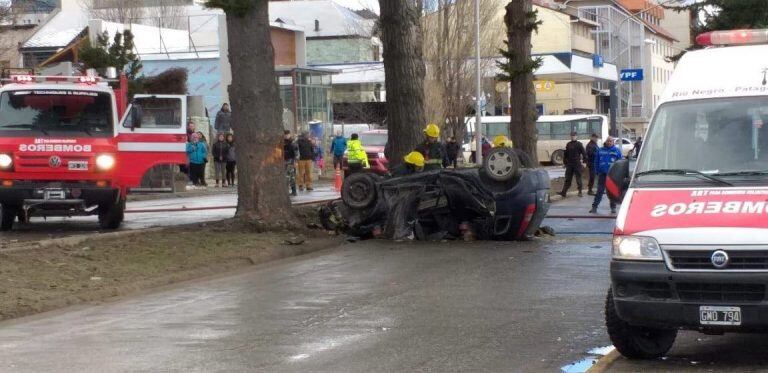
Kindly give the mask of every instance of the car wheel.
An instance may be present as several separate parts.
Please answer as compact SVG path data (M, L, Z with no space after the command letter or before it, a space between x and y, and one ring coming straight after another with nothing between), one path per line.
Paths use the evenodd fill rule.
M366 173L354 173L344 180L341 192L342 201L349 207L357 209L364 209L370 206L376 199L376 179L373 175Z
M560 149L562 150L556 150L551 156L551 162L553 165L560 166L564 164L564 150Z
M483 166L484 170L488 177L495 181L504 182L511 180L519 176L520 172L520 159L513 149L509 148L496 148L491 150L484 160Z
M18 209L11 206L3 205L0 209L0 231L10 231L12 228L15 220L18 214Z
M607 296L605 307L606 326L610 338L613 344L622 355L630 359L655 359L664 356L671 348L677 336L677 330L673 329L660 329L636 326L630 325L620 318L616 312L611 289L609 289Z
M104 229L113 230L119 228L124 219L125 204L125 200L120 200L117 204L101 205L99 208L99 223L101 228Z

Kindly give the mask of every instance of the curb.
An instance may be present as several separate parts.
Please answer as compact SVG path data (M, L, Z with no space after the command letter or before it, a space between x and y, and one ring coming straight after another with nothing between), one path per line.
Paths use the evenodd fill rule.
M84 234L43 240L30 242L22 242L10 247L0 249L2 253L21 251L42 248L48 248L56 246L60 246L69 247L78 245L90 239L115 238L127 237L140 234L159 231L168 227L158 227L154 228L119 231L115 232Z
M621 357L621 354L614 348L611 352L604 356L599 359L596 363L586 370L586 373L602 373L608 371L612 364Z

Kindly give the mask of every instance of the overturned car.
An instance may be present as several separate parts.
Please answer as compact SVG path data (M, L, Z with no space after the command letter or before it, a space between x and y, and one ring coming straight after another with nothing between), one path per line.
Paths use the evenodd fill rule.
M524 153L508 148L495 148L487 156L481 168L449 169L417 173L408 176L387 178L371 173L353 174L345 180L340 199L329 203L320 209L320 220L325 228L361 238L376 238L434 240L468 237L485 240L518 240L531 238L538 229L549 208L549 197L550 182L547 171L533 168L530 160Z

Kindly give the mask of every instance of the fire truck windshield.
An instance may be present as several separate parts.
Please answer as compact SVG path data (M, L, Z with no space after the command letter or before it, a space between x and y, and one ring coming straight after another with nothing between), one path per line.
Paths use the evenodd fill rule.
M768 119L768 102L764 97L754 98L724 98L667 103L659 107L649 130L636 171L636 181L643 183L665 182L704 183L708 182L701 174L732 183L747 184L764 184L764 180L768 175L768 128L765 124Z
M31 89L0 92L0 136L41 136L39 135L86 137L111 137L113 133L112 99L108 93L68 89L46 90Z

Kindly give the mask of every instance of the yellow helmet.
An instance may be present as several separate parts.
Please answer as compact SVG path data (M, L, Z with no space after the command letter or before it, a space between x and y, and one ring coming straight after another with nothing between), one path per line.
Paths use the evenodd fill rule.
M498 135L494 138L493 143L493 147L512 147L512 142L507 136L503 135Z
M405 156L404 159L405 163L411 164L419 168L424 167L425 163L425 160L423 154L419 152L415 151L414 151Z
M436 138L439 137L440 131L439 127L435 124L433 123L429 123L431 124L428 124L424 131L424 132L428 137L432 137Z

